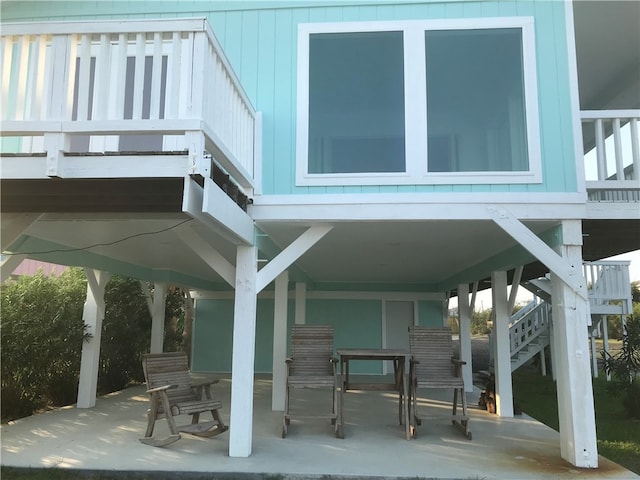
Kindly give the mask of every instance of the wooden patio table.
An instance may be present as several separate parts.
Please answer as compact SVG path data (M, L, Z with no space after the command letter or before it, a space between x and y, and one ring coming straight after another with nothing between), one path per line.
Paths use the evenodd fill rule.
M401 349L340 349L336 352L340 359L340 392L337 433L338 438L344 438L344 394L349 390L397 391L399 395L399 425L405 424L406 440L413 438L410 433L408 400L408 382L405 372L405 363L411 356L409 351ZM353 360L392 360L394 365L394 382L351 383L349 377L349 363Z

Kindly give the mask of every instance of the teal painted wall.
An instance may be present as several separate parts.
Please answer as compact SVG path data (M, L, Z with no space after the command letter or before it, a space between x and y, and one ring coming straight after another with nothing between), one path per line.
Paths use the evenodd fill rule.
M335 349L346 348L380 348L382 344L382 300L324 300L308 299L306 303L306 324L330 324L334 326L334 341ZM233 314L233 299L217 300L205 299L196 301L193 335L193 352L192 369L197 372L230 372L232 359ZM258 299L257 310L256 353L254 366L256 372L272 372L273 323L274 303L272 299ZM382 373L382 362L355 362L351 367L352 373ZM288 301L288 339L293 322L294 301ZM420 302L428 314L430 303L438 304L440 302Z
M254 106L263 113L263 194L411 192L575 192L577 188L575 158L573 147L564 10L564 2L544 1L489 1L395 2L376 0L356 2L294 2L188 2L170 1L68 2L56 1L34 2L2 2L2 21L83 19L100 20L116 18L207 17ZM533 16L535 20L543 183L512 185L448 185L341 187L295 187L296 76L297 24L305 22L322 22L493 17L501 16Z
M443 302L437 301L420 301L418 304L418 325L423 326L436 327L440 327L444 325L445 315L444 305Z

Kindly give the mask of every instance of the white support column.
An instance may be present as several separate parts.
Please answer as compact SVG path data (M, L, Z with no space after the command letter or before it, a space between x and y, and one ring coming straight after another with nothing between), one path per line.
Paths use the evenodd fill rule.
M164 326L166 305L166 297L168 286L164 283L155 283L154 286L153 300L151 313L152 321L150 353L163 353Z
M588 338L589 305L586 299L586 284L581 272L582 259L581 248L582 242L580 221L564 221L562 225L563 235L563 244L558 250L574 278L569 287L562 278L552 273L551 277L554 339L555 343L557 386L561 457L576 466L588 468L598 468L597 445ZM575 285L581 285L581 292L575 292Z
M285 271L276 277L275 284L274 319L273 340L272 391L272 411L284 411L285 405L286 371L285 361L287 352L287 323L288 301L288 271Z
M96 402L97 380L98 375L102 322L104 318L105 311L104 294L106 285L111 277L110 273L85 268L85 273L87 277L87 295L83 312L83 322L89 326L87 331L92 337L87 341L83 342L79 380L77 408L89 408L94 407Z
M471 341L471 310L469 302L469 288L467 283L458 285L458 300L459 324L460 359L467 363L462 367L462 371L466 392L473 392L472 348Z
M306 283L296 283L295 288L295 318L294 320L295 324L306 324Z
M494 319L494 361L496 396L496 412L499 416L506 417L513 417L513 400L511 370L511 358L509 332L509 323L510 315L508 309L507 284L507 275L505 271L497 271L492 273L492 300L495 318Z
M26 255L18 254L19 255L13 254L13 255L5 257L0 264L0 284L4 283L10 276L12 272L16 270L16 269L25 258L27 258Z
M603 314L601 318L602 319L602 323L603 345L603 349L605 352L609 352L609 344L608 329L607 316ZM607 372L606 376L606 380L609 381L611 380L611 374ZM597 361L595 370L597 375Z
M253 246L238 246L237 251L234 314L230 420L229 457L247 457L251 454L252 446L253 400L257 294L256 286L257 272L257 248Z

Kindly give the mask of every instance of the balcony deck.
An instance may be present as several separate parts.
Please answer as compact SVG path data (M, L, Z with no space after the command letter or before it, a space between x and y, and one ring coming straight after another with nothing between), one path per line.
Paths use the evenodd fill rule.
M257 115L206 20L201 18L145 21L51 22L36 24L4 24L0 44L2 75L2 151L15 153L2 156L2 179L178 177L189 175L211 176L212 162L229 174L247 192L253 188Z

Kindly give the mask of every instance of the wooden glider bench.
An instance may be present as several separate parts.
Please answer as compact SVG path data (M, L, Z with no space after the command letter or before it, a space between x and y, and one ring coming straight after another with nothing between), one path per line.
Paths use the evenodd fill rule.
M210 437L227 431L228 427L224 423L218 411L222 405L220 401L211 398L211 385L219 382L216 380L193 383L189 372L187 355L182 352L170 352L166 353L144 355L142 362L150 403L147 428L144 437L139 439L143 444L162 447L175 442L181 438L180 432L203 437ZM166 417L171 434L164 438L152 437L156 420ZM176 425L175 416L180 415L191 415L191 424L180 426ZM211 412L213 421L200 422L200 413Z

